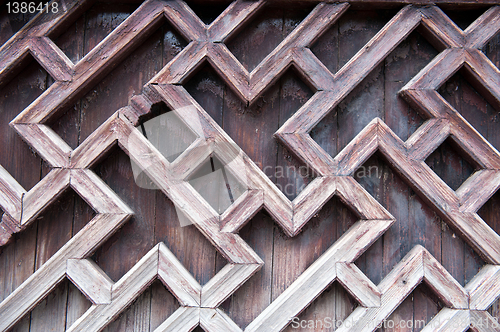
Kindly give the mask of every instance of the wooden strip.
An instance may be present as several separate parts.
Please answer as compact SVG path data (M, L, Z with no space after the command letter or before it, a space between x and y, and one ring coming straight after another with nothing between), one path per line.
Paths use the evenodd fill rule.
M469 300L467 292L437 260L427 251L424 252L424 279L430 287L444 303L448 307L455 309L468 309L469 305Z
M500 326L498 322L498 318L492 316L486 311L480 311L470 310L470 330L476 332L500 332Z
M248 190L239 197L220 217L221 232L237 233L246 223L254 217L264 204L264 195L262 191L258 190Z
M97 331L101 330L132 303L152 282L158 276L158 245L152 249L128 272L117 282L112 286L112 300L111 304L94 305L72 325L68 328L67 332L82 331Z
M452 225L460 232L470 245L477 250L477 251L487 263L496 264L500 264L500 236L495 232L475 213L460 213L453 211L448 213L449 219Z
M16 130L27 143L40 154L43 159L48 162L51 167L67 167L69 163L69 157L72 151L71 147L54 132L50 127L40 124L30 124L26 125L22 124L16 124L12 123L12 127Z
M487 310L496 300L500 295L500 266L486 265L479 272L466 286L465 289L469 292L470 300L470 310Z
M201 307L216 308L238 289L243 284L262 267L262 264L228 264L211 279L208 283L203 286L201 293Z
M420 331L425 332L463 332L468 331L471 324L471 318L468 310L459 310L447 308L444 308Z
M260 331L279 331L289 324L292 318L298 315L302 311L334 281L336 277L336 263L341 262L352 262L358 257L380 236L393 224L394 220L376 220L372 221L361 221L356 223L304 272L251 323L245 329L246 332Z
M498 189L500 186L500 172L495 170L480 170L472 174L460 187L456 192L460 200L460 212L475 212L485 204ZM481 187L481 191L477 189Z
M352 177L337 177L337 188L338 194L344 204L348 205L361 219L376 220L389 220L395 218L381 205Z
M475 48L480 49L484 47L487 43L500 29L500 7L496 6L491 7L483 14L470 25L469 25L465 31L467 41L465 46L469 48Z
M67 268L66 275L77 288L94 304L109 304L111 301L111 291L114 283L102 270L95 262L89 259L69 259L67 262Z
M364 307L380 307L381 303L381 294L376 285L369 279L363 273L354 263L336 263L337 279L348 292Z
M234 332L243 332L241 328L234 323L221 309L216 309L200 308L200 326L207 332L217 332L221 331Z
M411 90L416 89L421 90L425 89L436 90L445 82L457 72L463 64L465 60L465 51L460 48L455 48L451 49L447 49L443 51L437 56L425 67L404 86L401 90Z
M199 306L201 301L201 292L202 288L200 285L179 261L163 243L159 243L159 257L158 274L159 278L163 283L178 300L182 306Z
M466 71L470 76L473 85L482 95L486 99L494 106L500 107L500 71L482 51L473 49L468 49L465 53L466 62L467 64L466 68L471 70ZM473 84L477 82L480 84Z
M153 84L183 84L188 77L196 71L202 64L208 52L208 47L206 42L192 42L187 46L156 75L148 82L148 85ZM187 104L182 106L188 106Z
M422 18L422 24L426 29L426 36L429 41L439 49L464 47L465 41L465 36L462 30L437 6L428 6L420 9L423 15Z
M338 166L334 175L340 176L351 175L373 155L378 148L378 125L381 120L379 118L375 118L358 134L356 136L334 159Z
M29 224L50 204L56 200L61 193L69 187L70 181L70 171L66 169L52 169L49 173L28 192L23 196L23 208L21 224L24 229Z
M312 170L320 176L328 176L332 174L336 164L333 158L327 153L307 134L289 134L286 133L282 134L275 134L288 148L308 165L312 168Z
M87 169L73 169L71 172L71 180L70 185L97 213L118 213L133 214L133 212L121 199L116 193L107 186L105 182L92 171Z
M409 157L413 160L424 160L444 142L450 133L450 128L449 121L441 119L430 119L420 126L410 138L406 141L405 145L406 145Z
M294 234L298 234L307 222L311 218L322 209L323 206L333 197L337 190L337 178L331 177L318 177L311 182L293 201L293 209L294 213L293 218L294 230Z
M114 145L117 140L116 130L117 124L116 120L119 116L118 111L109 118L81 143L72 153L70 159L70 164L71 168L90 168L98 162L102 156L106 154Z
M54 80L61 81L71 81L74 73L74 65L71 61L60 49L52 40L47 37L36 37L31 39L30 48L31 53L33 56L42 66Z
M209 40L213 42L225 42L229 37L237 32L239 28L245 25L248 21L252 19L257 12L262 8L265 2L261 0L254 2L247 2L239 0L231 3L210 25L207 32ZM230 20L226 19L229 17L231 18Z
M0 206L3 211L13 216L20 224L21 214L21 208L22 196L26 191L0 164Z
M11 241L12 239L12 235L17 232L21 231L21 228L18 221L13 219L9 214L3 213L0 224L0 247L5 245Z
M187 41L205 41L207 38L206 26L205 25L184 1L175 0L167 2L164 11L165 15L170 22L182 35Z
M296 66L307 80L312 85L319 91L326 90L335 85L335 78L333 74L328 69L314 54L309 48L305 47L301 47L292 49L293 61Z
M153 332L190 332L199 324L200 320L200 308L186 307L180 307L166 320L159 326Z

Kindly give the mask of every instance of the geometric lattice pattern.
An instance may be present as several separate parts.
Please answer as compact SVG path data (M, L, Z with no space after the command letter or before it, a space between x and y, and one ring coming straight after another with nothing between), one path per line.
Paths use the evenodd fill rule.
M76 65L46 36L76 13L86 1L67 1L65 11L38 15L0 49L0 83L5 82L28 52L56 79L54 84L12 121L11 125L22 137L52 168L49 174L28 192L0 165L0 206L5 211L0 226L0 244L6 244L12 234L23 230L68 187L73 188L97 213L94 219L0 304L0 330L6 330L32 309L67 276L94 304L68 331L101 331L158 277L179 301L182 306L155 331L189 331L199 325L206 331L242 331L218 306L262 267L263 261L236 233L263 207L289 236L295 236L334 194L356 212L360 219L247 327L245 331L281 331L336 279L360 304L339 331L372 331L398 307L417 285L425 281L446 305L424 331L467 331L476 318L493 319L486 310L500 295L500 238L475 212L500 188L500 154L435 90L463 66L493 104L500 104L500 72L480 50L500 29L500 7L492 7L463 32L437 7L406 6L343 67L334 75L318 60L308 47L346 11L350 4L320 4L251 72L247 71L223 43L261 8L264 2L235 1L210 25L205 25L183 1L148 0ZM115 284L87 257L134 213L90 168L117 143L224 256L229 263L204 286L200 285L161 242ZM289 200L249 157L241 151L226 151L234 142L181 85L195 69L207 60L224 80L243 100L252 103L290 66L294 66L317 90L314 96L276 132L275 136L319 175L293 201ZM464 288L422 247L416 246L379 285L375 285L352 263L395 222L394 218L352 178L353 172L378 149L422 197L480 253L488 264ZM441 52L399 92L414 107L430 118L405 142L401 141L381 119L375 119L344 149L333 159L307 134L402 41L420 24L427 37ZM191 43L162 69L126 107L120 109L74 150L44 122L72 103L82 91L89 88L155 27L163 16ZM202 127L197 130L192 118L177 114L198 136L191 148L210 142L210 149L189 149L170 164L135 127L157 102L164 102L173 112L187 106L193 106ZM246 173L248 188L221 216L187 183L188 176L212 153L225 162L236 157L229 165L233 174ZM449 187L425 164L425 159L449 136L481 166L456 192ZM474 331L487 331L480 326L471 326Z

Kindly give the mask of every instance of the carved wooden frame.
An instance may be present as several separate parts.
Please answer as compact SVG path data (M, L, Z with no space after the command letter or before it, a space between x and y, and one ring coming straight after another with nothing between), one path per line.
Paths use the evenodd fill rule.
M39 15L0 48L0 85L14 74L29 52L55 80L54 84L12 121L11 125L52 168L49 174L28 192L0 165L0 205L5 212L0 225L0 244L6 244L12 234L24 229L67 188L72 187L98 214L47 262L0 304L0 330L8 329L27 313L67 276L93 303L89 310L70 327L69 331L100 331L141 294L155 278L160 279L182 306L154 331L190 331L199 324L207 331L242 331L218 306L263 266L263 260L235 233L263 207L290 237L296 235L313 215L335 194L361 218L247 327L245 331L280 331L336 279L361 304L346 320L356 323L340 327L340 331L372 331L397 308L419 283L425 281L446 305L424 331L481 330L470 323L479 317L493 319L486 310L500 295L500 237L475 212L500 188L500 154L449 104L435 91L462 66L493 104L500 104L500 72L480 50L500 29L500 7L493 6L463 32L438 7L407 5L340 70L333 75L307 48L347 10L349 3L321 3L251 72L247 71L224 44L225 40L261 8L265 2L234 1L211 25L205 25L183 1L148 0L80 61L74 65L49 37L57 28L86 8L90 1L66 1L66 12ZM163 243L159 243L116 283L112 282L100 268L87 257L129 218L134 212L90 169L115 143L119 145L146 173L230 262L202 288ZM290 66L294 66L318 92L277 131L274 135L319 175L291 202L245 153L224 149L235 144L182 86L191 73L205 61L209 62L224 80L243 100L252 103ZM464 288L422 247L416 246L377 287L352 263L396 221L390 214L353 179L352 174L377 150L384 154L392 165L419 194L483 256L487 264ZM400 91L401 95L417 109L430 118L405 142L401 141L382 120L374 118L338 156L330 157L307 133L358 84L403 40L420 24L426 37L442 52ZM120 109L74 150L44 123L53 115L69 106L157 27L163 18L169 20L190 43L145 86L141 95L133 97L129 105ZM202 131L188 150L170 164L135 127L157 102L163 102L175 112L186 106L193 106L196 119L181 112L178 116L191 128L195 127L193 121L201 121ZM233 173L246 172L249 189L221 216L187 183L186 178L210 153L216 153L223 162L233 159L229 166ZM449 136L482 167L454 192L426 164L424 159ZM210 149L195 149L206 141L211 141Z

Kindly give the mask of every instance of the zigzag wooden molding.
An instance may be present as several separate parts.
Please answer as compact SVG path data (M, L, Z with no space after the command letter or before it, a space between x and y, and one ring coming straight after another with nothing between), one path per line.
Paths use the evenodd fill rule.
M96 217L16 290L0 304L0 330L8 329L47 295L63 278L68 277L94 304L72 327L69 331L99 331L128 306L157 277L182 304L156 331L189 331L199 325L207 331L242 331L218 306L262 266L262 259L236 234L260 209L265 208L288 235L294 236L335 194L361 218L247 327L245 331L280 331L336 280L361 304L350 316L358 325L341 327L342 331L375 331L371 323L385 320L420 282L425 281L447 305L423 331L457 331L454 326L481 331L481 327L472 325L475 319L493 319L485 310L500 296L500 237L475 213L500 187L500 155L435 89L462 67L494 106L500 104L500 72L480 50L500 29L500 6L491 7L463 32L436 6L406 6L345 65L336 73L329 72L308 47L348 9L348 3L331 4L321 3L252 71L248 72L223 43L263 7L265 1L234 1L211 25L205 25L183 1L148 0L81 60L74 65L50 38L51 34L90 5L91 1L68 1L65 13L38 15L0 48L0 84L6 83L29 53L55 79L55 83L12 121L11 125L53 170L28 192L0 165L0 207L5 212L0 223L0 245L7 243L12 234L23 230L66 189L71 188L97 212ZM87 257L116 230L134 213L121 200L90 168L117 143L230 262L202 288L163 244L157 245L115 284ZM274 135L319 175L291 202L180 85L206 60L244 101L253 102L290 66L294 66L317 91ZM351 175L377 150L381 151L392 165L417 192L489 262L464 289L425 249L417 245L377 287L352 263L396 221ZM329 155L307 134L398 45L419 25L422 32L441 52L399 92L413 107L430 118L404 143L381 119L374 119L335 158ZM129 106L120 109L74 150L44 123L55 114L62 112L155 30L163 19L169 20L190 43L144 87L143 93L131 99ZM220 216L186 181L190 173L212 153L217 154L234 175L245 173L249 190ZM157 102L164 102L199 138L171 164L135 127ZM451 138L482 167L454 192L425 164L425 160L447 137ZM210 141L210 148L199 148Z

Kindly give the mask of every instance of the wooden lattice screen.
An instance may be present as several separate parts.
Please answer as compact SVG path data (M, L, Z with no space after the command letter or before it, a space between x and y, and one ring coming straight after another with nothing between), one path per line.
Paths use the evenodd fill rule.
M5 245L19 232L22 238L25 229L68 188L72 188L96 213L92 220L0 303L0 330L5 331L14 326L67 277L93 304L84 314L65 328L69 331L101 331L148 288L158 278L181 304L155 331L191 331L199 325L206 331L242 331L240 327L219 307L264 265L264 260L237 234L263 207L288 237L295 237L332 197L336 196L361 219L354 224L246 327L245 331L282 331L336 280L359 304L337 331L375 331L424 280L443 303L443 307L423 331L500 331L488 310L500 295L500 236L476 213L500 188L500 154L437 90L460 69L493 106L500 105L500 71L483 52L483 48L500 30L500 7L491 6L465 30L458 27L437 5L400 5L397 12L370 41L334 74L328 69L309 48L350 8L350 3L315 3L310 12L274 50L249 72L224 43L266 6L264 1L234 1L209 25L204 24L185 2L147 0L76 64L51 40L92 4L86 1L59 1L59 11L39 14L33 18L0 48L0 84L7 84L32 56L55 81L50 87L11 121L10 125L52 169L28 192L0 165L0 206L4 213L0 225L0 244ZM136 163L144 168L150 178L227 260L227 264L206 284L201 285L163 242L159 243L117 282L112 281L89 257L135 213L92 169L117 144ZM292 202L244 152L232 149L236 144L183 86L207 62L242 101L252 105L292 66L315 92L310 99L275 132L275 137L317 175ZM486 263L464 287L422 246L417 245L376 285L353 263L398 220L393 216L354 179L354 172L378 151L424 200L478 253ZM333 157L311 138L310 132L403 41L418 27L421 34L440 52L398 92L426 121L404 142L379 117L373 120L341 151ZM164 19L176 28L188 44L151 79L127 106L119 109L74 149L49 126L49 119L62 114L160 26ZM248 189L220 216L186 180L212 153L227 164L234 176L245 173ZM192 146L171 163L136 128L151 111L152 106L162 102L198 135ZM426 158L449 138L477 166L477 170L456 190L451 189L426 163ZM492 323L488 325L473 324L479 320ZM187 106L192 107L192 112L179 112Z

